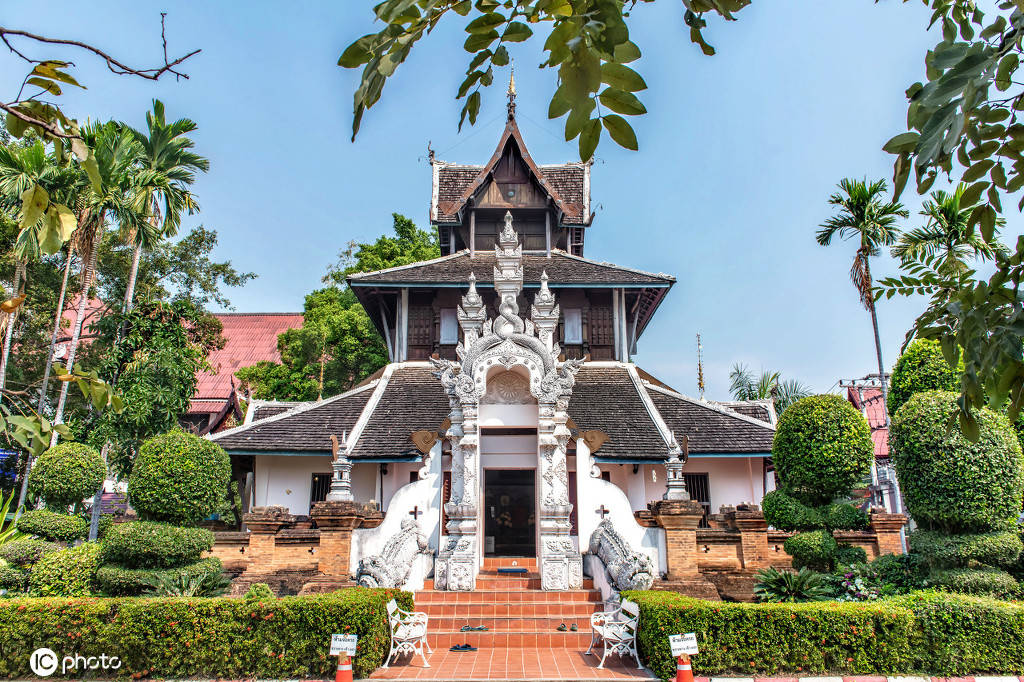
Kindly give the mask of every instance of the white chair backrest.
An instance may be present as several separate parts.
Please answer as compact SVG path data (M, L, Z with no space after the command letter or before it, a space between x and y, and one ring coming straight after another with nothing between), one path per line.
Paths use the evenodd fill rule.
M387 607L388 612L389 616L389 620L394 620L398 618L398 612L399 610L396 601L393 599L388 602Z
M628 600L624 600L621 605L621 611L627 617L623 620L631 625L635 625L638 620L639 614L639 608L637 604Z

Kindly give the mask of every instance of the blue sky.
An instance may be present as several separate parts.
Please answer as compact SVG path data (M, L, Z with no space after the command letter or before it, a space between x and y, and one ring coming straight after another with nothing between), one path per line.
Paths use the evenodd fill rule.
M696 332L702 333L709 398L727 398L729 367L735 362L779 370L819 391L829 391L838 379L863 376L875 367L870 321L848 280L853 244L821 248L814 242L814 230L831 212L826 200L842 176L891 177L891 158L879 148L905 126L904 88L923 77L923 56L937 38L924 32L929 13L921 2L846 0L754 3L729 24L712 18L706 35L719 51L709 59L688 43L679 1L666 0L635 8L631 36L645 54L635 65L651 87L641 96L651 113L634 121L641 151L631 153L603 140L593 172L594 226L588 233L586 256L677 276L677 284L640 341L637 363L685 393L696 394ZM185 66L190 80L150 82L112 75L102 65L76 54L77 76L90 89L66 96L67 108L79 118L116 118L141 127L152 97L164 100L169 117L188 116L198 121L197 148L211 160L211 170L195 184L203 212L185 221L217 229L221 241L215 255L260 276L230 296L238 311L300 311L304 299L348 240L370 240L390 228L392 212L401 212L427 227L430 192L427 141L444 160L481 164L490 156L503 126L505 73L487 93L477 126L457 134L459 104L453 98L467 62L461 20L443 24L415 50L386 88L381 102L366 115L358 139L350 144L351 96L359 76L335 65L345 45L374 28L370 1L278 3L274 2L34 2L5 6L5 25L91 42L145 67L159 62L159 11L166 11L170 54L202 48ZM555 75L534 67L542 61L541 41L517 48L518 119L532 156L542 164L576 159L576 144L563 141L562 122L545 118ZM884 355L890 367L923 300L892 300L879 305ZM907 227L918 225L919 200L911 187L903 198L913 213ZM4 56L5 84L20 78L21 65ZM1020 233L1022 221L1014 212L1003 234L1010 240ZM895 273L894 263L886 257L875 264L876 275Z

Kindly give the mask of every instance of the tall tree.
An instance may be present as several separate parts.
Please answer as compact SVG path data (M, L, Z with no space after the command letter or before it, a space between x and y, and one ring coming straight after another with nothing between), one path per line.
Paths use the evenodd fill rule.
M927 218L925 225L903 233L891 252L893 256L905 262L920 262L935 259L938 272L952 276L967 272L969 259L989 260L1008 255L1009 249L999 241L986 241L970 223L970 215L975 207L962 201L968 185L960 183L953 192L937 191L931 193L931 199L924 202L921 215ZM1005 224L1005 220L999 218L995 224L1001 226Z
M881 347L870 262L871 257L879 255L881 248L893 245L899 236L897 218L906 218L910 214L899 202L882 200L882 195L888 190L884 180L870 182L845 178L839 184L840 192L833 193L828 203L839 208L839 213L823 223L816 235L818 243L823 246L829 246L836 235L843 240L854 239L858 245L850 272L850 277L863 305L870 313L883 401L887 403L888 393Z
M756 377L749 367L741 363L736 363L730 372L730 394L734 400L765 400L772 399L776 414L780 414L793 403L800 399L811 395L811 390L797 379L782 380L780 372L764 370Z
M259 399L311 400L339 393L355 385L387 363L388 355L382 338L346 283L346 277L352 273L379 270L438 257L440 253L435 234L421 230L409 219L397 213L392 215L394 236L383 235L371 243L350 243L339 254L338 262L330 267L324 281L329 285L306 296L303 327L283 332L277 339L282 362L262 362L236 372L246 390Z
M152 248L154 242L159 239L174 236L179 229L182 212L186 211L191 215L199 210L199 205L189 188L195 180L196 171L208 171L209 161L193 151L194 141L187 136L199 127L193 120L182 118L167 124L163 102L153 99L153 110L146 113L147 131L130 130L138 142L139 153L137 160L140 172L135 174L135 181L138 191L137 198L147 216L148 229L129 230L126 237L135 247L125 298L125 311L131 311L142 248Z

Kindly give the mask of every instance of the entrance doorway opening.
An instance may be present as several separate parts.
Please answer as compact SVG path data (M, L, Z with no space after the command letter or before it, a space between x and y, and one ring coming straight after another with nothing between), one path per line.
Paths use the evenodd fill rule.
M534 469L504 470L489 469L484 471L485 507L485 556L497 556L536 557L535 474Z

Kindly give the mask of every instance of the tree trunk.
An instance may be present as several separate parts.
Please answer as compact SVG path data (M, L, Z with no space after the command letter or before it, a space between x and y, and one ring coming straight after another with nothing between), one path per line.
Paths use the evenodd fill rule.
M20 308L20 307L7 315L7 321L2 352L2 357L0 357L0 391L6 386L6 376L10 352L13 340L13 331ZM12 290L12 298L17 297L20 293L19 288L21 284L22 274L25 268L24 261L19 261L16 267ZM0 393L0 401L2 401L2 393Z
M883 409L885 417L885 422L887 429L889 425L888 400L888 390L884 367L875 302L871 297L869 307L872 322L880 382L883 401ZM865 258L865 268L867 275L867 279L870 287L872 281L870 271L870 264L866 255Z
M69 373L72 371L84 321L89 287L95 270L98 251L102 237L105 216L102 212L97 218L97 225L90 249L89 257L83 262L81 295L78 304L75 323L69 350L66 368ZM63 412L66 402L70 382L62 382L60 395L53 420L54 424L63 423ZM58 433L54 431L51 440L51 447L57 444L58 438Z
M63 317L64 305L73 256L73 252L69 244L61 289L59 295L55 317L55 321L41 385L37 411L41 417L44 411L49 378L52 366L56 343L59 336L61 323Z
M102 495L104 491L105 483L105 479L94 495L92 503L88 536L88 541L95 541L98 537L98 528L101 512ZM102 446L101 455L105 466L108 458L109 445L109 441Z
M133 259L129 279L127 286L124 304L124 314L128 313L133 309L134 293L141 256L142 250L141 243L137 243L134 250Z

